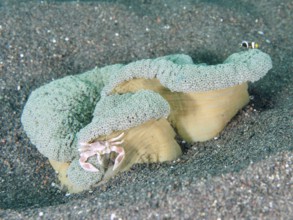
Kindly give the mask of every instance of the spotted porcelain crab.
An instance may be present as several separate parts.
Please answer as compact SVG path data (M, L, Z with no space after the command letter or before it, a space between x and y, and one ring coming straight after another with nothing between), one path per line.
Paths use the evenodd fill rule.
M124 136L124 132L118 136L106 141L96 141L92 143L79 143L79 147L78 151L80 152L80 157L79 161L80 165L84 170L92 172L97 172L99 171L95 166L88 162L87 161L89 158L95 155L97 156L97 160L99 164L103 165L102 156L107 155L111 155L109 154L113 152L117 153L117 155L114 162L113 170L114 170L119 166L123 159L125 154L124 148L120 146L123 142L124 141L120 139Z

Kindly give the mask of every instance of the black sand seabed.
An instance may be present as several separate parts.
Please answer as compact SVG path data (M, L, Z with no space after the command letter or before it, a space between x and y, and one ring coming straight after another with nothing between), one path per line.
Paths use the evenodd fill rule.
M41 1L22 3L18 1L0 1L0 112L1 116L0 137L0 219L171 219L293 219L293 56L292 0L254 0L187 1L150 1L152 0L123 1L70 2L56 3ZM271 55L274 67L262 80L250 86L250 93L253 98L248 106L233 119L217 139L185 147L185 154L176 161L162 164L144 165L137 165L128 172L121 174L102 186L78 195L69 195L59 190L56 175L47 161L30 142L21 127L20 118L23 107L31 91L44 84L67 75L80 73L98 66L103 66L116 63L125 63L144 58L151 58L174 53L183 53L191 55L195 61L211 64L221 63L227 56L240 50L238 43L245 39L259 42L263 51Z

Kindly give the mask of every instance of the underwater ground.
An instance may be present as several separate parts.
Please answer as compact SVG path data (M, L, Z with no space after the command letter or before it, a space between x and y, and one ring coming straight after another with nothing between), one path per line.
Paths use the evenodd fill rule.
M0 193L0 219L166 219L179 217L183 219L226 219L234 217L238 219L293 219L293 34L293 0L186 0L180 1L172 0L150 0L86 1L72 2L0 0ZM250 85L251 102L231 121L218 138L207 142L184 145L184 155L175 161L161 164L136 165L128 172L122 173L105 184L90 191L75 195L67 194L61 191L56 174L49 164L48 160L40 154L27 137L20 123L20 117L25 103L30 93L35 89L53 80L72 74L77 74L98 66L104 66L117 63L125 63L145 58L152 58L174 53L184 53L190 55L195 62L213 64L220 63L233 53L243 50L238 44L243 40L255 41L260 44L260 49L272 56L273 68L265 77L256 83Z

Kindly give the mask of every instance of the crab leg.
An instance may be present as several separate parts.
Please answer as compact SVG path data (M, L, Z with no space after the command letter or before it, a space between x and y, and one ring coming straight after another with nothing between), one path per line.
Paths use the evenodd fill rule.
M124 135L124 132L122 133L118 136L109 140L111 142L121 139Z

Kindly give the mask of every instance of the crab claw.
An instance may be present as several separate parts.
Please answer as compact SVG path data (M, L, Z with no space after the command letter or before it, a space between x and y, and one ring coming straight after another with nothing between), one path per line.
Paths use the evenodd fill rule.
M80 157L79 162L80 166L85 170L91 172L98 172L99 170L91 164L86 162L88 158L96 154L95 152L91 151L86 151L88 152L84 152L80 153Z
M99 172L99 170L91 164L86 162L83 162L79 159L80 166L86 171L93 172Z
M113 170L115 170L121 163L124 158L125 154L125 153L124 149L121 147L113 146L111 150L119 154L117 156L114 163Z

